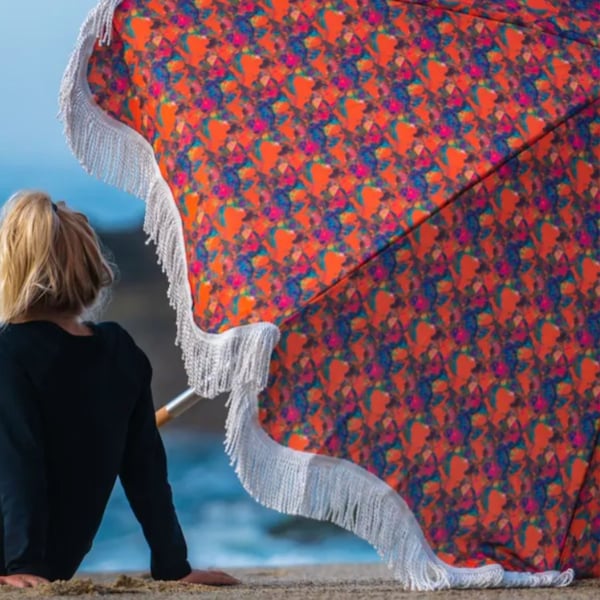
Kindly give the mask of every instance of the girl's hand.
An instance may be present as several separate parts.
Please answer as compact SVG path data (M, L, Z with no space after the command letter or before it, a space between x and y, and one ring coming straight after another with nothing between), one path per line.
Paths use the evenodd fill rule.
M0 576L0 585L8 585L20 588L33 587L50 582L46 579L35 575L23 574L16 574L14 575Z
M200 584L216 586L236 585L241 583L239 580L221 571L215 570L193 570L190 574L179 580L183 582L193 584Z

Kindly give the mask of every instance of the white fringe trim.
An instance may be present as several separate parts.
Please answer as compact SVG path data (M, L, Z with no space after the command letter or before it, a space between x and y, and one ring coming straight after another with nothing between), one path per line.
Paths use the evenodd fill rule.
M95 36L101 44L106 45L110 44L112 37L112 26L114 13L116 8L123 0L106 0L99 4L95 12L93 25L92 25Z
M258 389L251 386L233 389L228 402L229 410L226 426L226 450L245 489L257 500L266 506L283 512L332 522L352 532L369 542L393 571L394 575L404 589L426 591L454 588L464 588L565 586L571 583L574 573L570 570L564 572L552 571L538 574L507 572L499 565L490 565L478 568L456 568L445 563L437 557L425 539L421 529L408 505L390 486L369 472L346 460L292 450L278 444L268 436L258 421Z
M181 222L172 193L161 175L150 144L136 132L108 116L94 103L86 78L87 66L95 41L110 43L113 13L122 0L101 0L82 26L77 43L64 75L60 92L60 114L68 144L88 173L147 201L144 229L156 244L158 258L169 281L168 298L176 313L178 343L181 348L190 385L199 395L209 398L231 390L226 428L226 447L240 479L249 493L263 504L279 511L334 522L370 542L390 567L403 588L411 590L432 590L453 588L566 586L573 580L573 571L538 573L507 573L498 565L469 569L451 567L439 559L431 549L409 507L392 488L365 470L347 461L293 450L280 445L269 438L258 422L258 392L267 386L271 355L280 335L277 327L269 322L233 328L223 334L210 334L199 329L193 319L192 297L187 274L186 255Z
M213 334L202 331L194 322L192 296L187 275L186 256L181 221L172 193L162 177L150 144L138 133L108 116L94 102L86 79L87 65L97 37L110 31L113 13L120 0L104 0L91 12L81 30L76 48L64 74L60 92L60 117L64 125L65 135L74 154L89 173L146 201L144 230L156 244L158 259L169 280L168 296L171 306L175 309L177 325L177 344L181 347L190 386L201 396L211 398L230 390L236 385L252 382L262 390L267 384L271 354L280 337L278 328L270 323L261 323L233 328L221 334Z

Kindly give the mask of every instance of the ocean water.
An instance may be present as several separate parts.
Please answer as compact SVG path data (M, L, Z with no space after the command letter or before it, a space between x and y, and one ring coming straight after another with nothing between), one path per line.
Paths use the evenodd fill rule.
M176 508L187 543L190 561L194 567L236 567L357 562L375 562L379 559L374 549L361 539L333 525L284 515L263 507L253 500L242 487L224 451L222 437L192 432L170 432L162 437L167 451L170 481L173 491ZM149 551L120 485L116 485L93 548L80 567L80 571L92 572L100 571L143 570L149 569Z
M56 201L64 201L72 208L85 213L94 227L103 231L122 230L139 226L143 220L145 205L143 201L104 183L90 176L73 160L67 164L51 165L40 163L14 164L8 165L0 162L0 206L12 195L19 190L27 189L43 190L50 194Z

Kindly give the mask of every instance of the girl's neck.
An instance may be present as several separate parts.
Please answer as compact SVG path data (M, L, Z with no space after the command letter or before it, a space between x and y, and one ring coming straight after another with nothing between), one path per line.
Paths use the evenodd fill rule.
M72 335L80 336L93 335L90 327L83 323L80 315L45 312L36 312L38 313L28 315L25 321L48 321L57 325Z

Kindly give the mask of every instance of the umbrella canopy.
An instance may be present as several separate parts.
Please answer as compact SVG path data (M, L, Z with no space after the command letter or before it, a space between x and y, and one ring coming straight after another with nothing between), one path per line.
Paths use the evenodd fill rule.
M491 1L261 0L112 0L101 2L85 23L62 85L61 106L68 139L86 169L147 200L146 224L170 281L170 294L191 386L205 397L231 391L227 446L246 489L261 502L283 511L336 522L370 541L390 564L403 586L414 589L500 585L565 585L577 574L600 576L600 353L598 216L600 211L600 47L598 2Z

